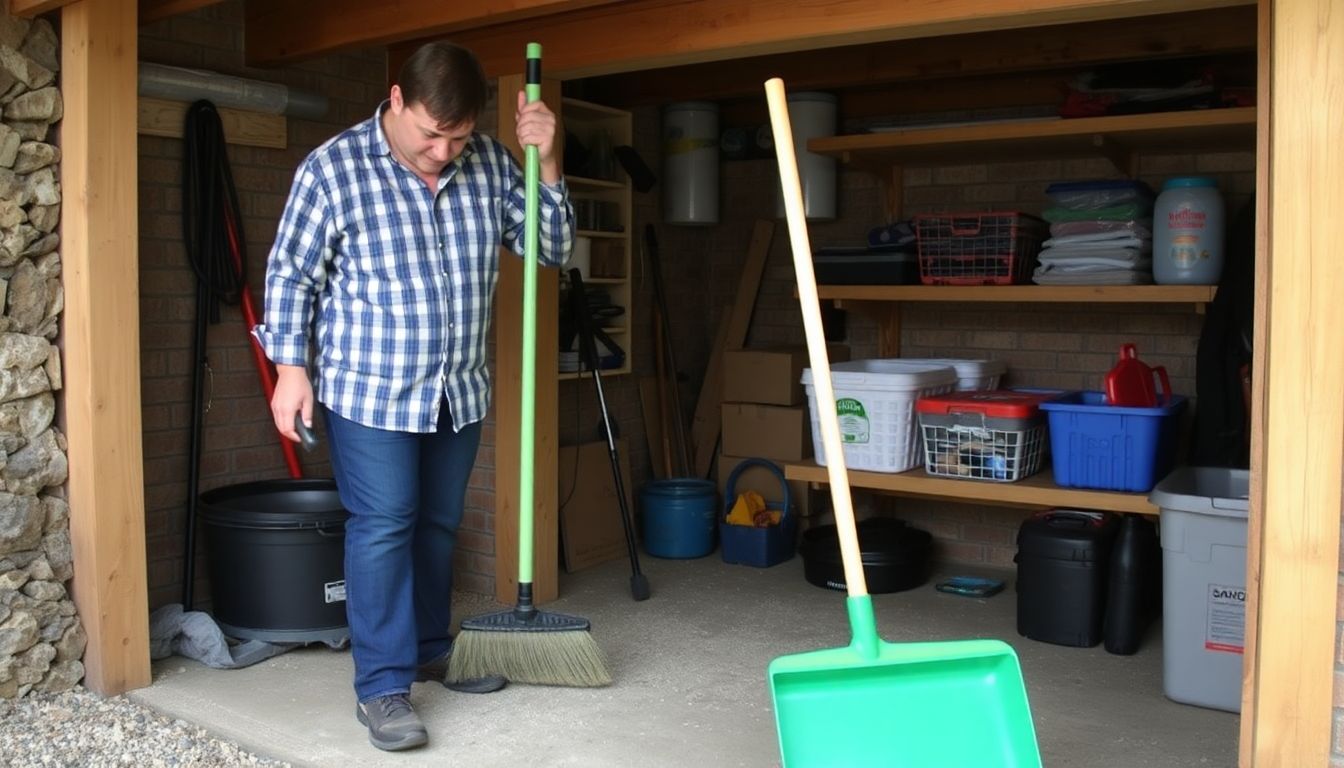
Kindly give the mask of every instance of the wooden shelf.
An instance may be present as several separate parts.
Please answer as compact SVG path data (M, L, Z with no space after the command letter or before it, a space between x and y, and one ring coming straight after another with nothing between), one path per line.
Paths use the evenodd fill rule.
M577 176L570 176L566 175L565 180L570 188L577 191L584 190L625 190L625 184L621 182Z
M1007 158L1016 159L1071 156L1107 156L1118 161L1136 151L1208 151L1240 149L1255 149L1256 111L1254 107L1233 108L1067 119L1048 119L900 130L809 139L807 147L810 152L839 158L845 162L878 167L948 163L967 164Z
M1090 286L991 285L977 286L882 285L820 285L818 289L819 298L832 300L871 301L951 302L956 301L983 302L1086 303L1186 303L1203 304L1212 300L1217 290L1213 285L1132 285Z
M610 231L588 230L576 230L575 235L593 238L624 238L628 235L622 231Z
M590 379L592 378L590 369L585 369L575 372L558 372L557 379L561 381L583 379ZM625 365L620 368L614 369L602 369L600 372L603 379L613 376L626 375L631 372L629 365Z
M1012 483L952 479L929 475L921 468L902 473L885 473L851 470L848 477L852 488L897 495L954 500L974 503L1031 508L1063 507L1157 515L1159 510L1149 502L1146 494L1064 488L1054 484L1052 474L1048 469L1024 480ZM828 484L827 468L808 462L785 464L784 470L786 479Z

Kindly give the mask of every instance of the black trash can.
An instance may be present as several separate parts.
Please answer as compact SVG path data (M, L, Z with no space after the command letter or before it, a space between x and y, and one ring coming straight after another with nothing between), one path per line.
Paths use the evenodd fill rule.
M263 481L222 487L200 495L199 510L206 540L214 618L226 635L237 638L290 643L316 642L341 643L349 638L343 569L345 522L349 514L341 505L334 480L325 479Z
M1017 574L1017 632L1030 639L1067 646L1090 647L1101 642L1106 599L1109 556L1116 528L1114 516L1107 513L1070 510L1048 510L1034 515L1023 522L1018 533Z

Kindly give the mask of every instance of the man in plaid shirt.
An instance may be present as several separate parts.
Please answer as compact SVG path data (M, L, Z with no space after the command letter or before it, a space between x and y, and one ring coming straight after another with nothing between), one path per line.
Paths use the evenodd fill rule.
M491 391L485 348L502 244L520 254L524 223L523 175L507 148L474 128L489 98L489 86L473 53L446 43L430 43L410 56L376 114L316 148L298 169L267 266L265 322L253 330L279 372L271 410L280 434L297 441L296 417L311 426L315 402L321 404L339 496L350 514L345 533L345 573L358 717L377 747L394 751L424 745L428 734L407 699L413 681L442 679L448 656L454 544ZM543 264L564 264L572 248L573 213L555 154L556 116L541 102L527 103L521 91L517 97L517 141L538 146L540 161L540 256ZM505 685L501 677L458 683L456 689L486 693Z

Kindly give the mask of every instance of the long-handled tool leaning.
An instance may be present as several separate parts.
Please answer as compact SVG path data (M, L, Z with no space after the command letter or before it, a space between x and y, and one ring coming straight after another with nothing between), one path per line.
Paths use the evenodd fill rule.
M521 435L518 547L518 593L515 608L464 620L454 643L446 678L448 682L499 674L514 682L581 687L603 686L612 682L606 658L590 634L590 622L585 618L537 610L533 603L533 502L535 405L536 295L538 248L538 191L540 167L538 148L529 144L525 149L525 209L522 354ZM541 67L541 45L528 43L525 96L529 103L540 99Z
M1039 768L1041 763L1018 657L1007 643L991 639L890 644L879 637L872 600L867 590L854 518L814 274L784 84L773 78L765 87L786 209L799 298L816 395L815 399L837 527L847 592L846 606L851 632L850 645L777 657L768 666L783 768L880 765L907 768L930 766L995 766L1001 768Z
M577 326L582 362L591 370L608 446L608 451L623 530L632 572L630 583L631 595L636 602L649 599L650 591L648 579L640 570L637 546L628 507L625 488L620 468L615 436L605 398L600 373L600 362L594 339L595 331L587 303L586 294L580 270L573 269L569 270L571 310Z

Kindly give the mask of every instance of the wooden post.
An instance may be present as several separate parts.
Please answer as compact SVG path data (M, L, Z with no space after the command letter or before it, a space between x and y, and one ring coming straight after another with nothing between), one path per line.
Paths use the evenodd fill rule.
M139 336L137 174L137 4L135 0L80 0L62 8L61 22L64 117L61 127L63 209L60 226L65 300L64 337L64 428L68 439L70 524L74 556L73 597L88 638L85 686L103 695L113 695L150 684L146 547L144 518Z
M1338 151L1338 117L1344 110L1344 21L1336 4L1293 0L1262 0L1261 37L1269 46L1261 52L1261 152L1258 162L1259 198L1258 222L1269 249L1259 252L1257 314L1267 322L1257 329L1255 356L1256 382L1264 385L1254 404L1254 423L1263 432L1253 444L1250 536L1248 630L1241 762L1259 768L1320 765L1330 763L1336 680L1337 604L1341 515L1341 465L1344 461L1344 361L1337 342L1344 330L1344 273L1339 270L1338 244L1344 237L1344 222L1338 214L1344 203L1344 155Z
M494 401L496 446L495 495L495 592L497 600L511 604L517 600L518 497L520 436L522 263L518 256L502 248L495 304L495 382ZM558 323L558 270L543 268L538 270L534 462L534 601L540 605L558 598ZM514 116L518 91L523 88L523 75L499 77L497 138L511 149L521 164L524 153L516 141ZM559 116L561 107L560 81L543 80L542 100ZM525 51L520 47L517 58L522 61Z

